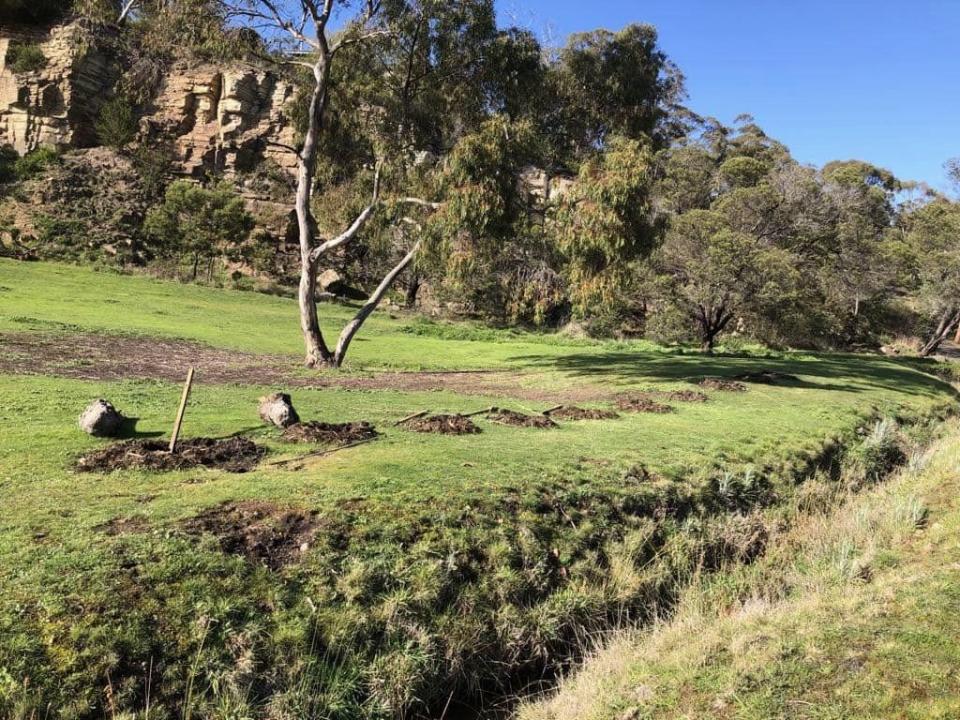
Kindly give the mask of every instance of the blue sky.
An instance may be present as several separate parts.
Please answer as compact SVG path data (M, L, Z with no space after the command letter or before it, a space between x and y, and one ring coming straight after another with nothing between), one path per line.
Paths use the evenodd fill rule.
M615 29L632 22L648 22L659 28L661 45L687 76L690 107L729 124L741 112L751 113L768 133L786 143L800 161L819 164L835 159L860 158L888 168L902 178L925 181L941 190L947 188L942 163L951 156L960 156L960 0L590 0L497 0L502 24L522 24L557 45L571 32L605 27Z

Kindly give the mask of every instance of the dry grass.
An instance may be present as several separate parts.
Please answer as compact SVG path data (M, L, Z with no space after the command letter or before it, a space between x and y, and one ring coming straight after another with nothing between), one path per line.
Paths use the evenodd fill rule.
M860 666L870 662L875 676L905 673L913 678L911 702L925 703L914 717L940 717L944 688L923 686L949 682L950 672L935 680L930 677L931 654L916 631L905 641L897 636L903 626L892 619L903 613L909 622L918 617L913 604L937 599L947 609L952 597L931 593L926 585L948 559L934 548L943 541L959 556L957 537L960 521L956 499L960 484L960 422L951 421L948 436L916 456L887 483L856 493L823 482L808 492L810 505L770 542L771 551L756 564L697 579L684 593L674 615L645 631L619 631L591 656L582 670L564 680L558 693L520 708L519 720L587 720L605 718L768 717L823 717L818 712L844 705L847 717L882 716L883 692L866 680ZM928 505L937 519L928 533ZM956 626L943 636L957 637ZM836 669L817 674L816 667ZM893 688L898 696L908 690Z

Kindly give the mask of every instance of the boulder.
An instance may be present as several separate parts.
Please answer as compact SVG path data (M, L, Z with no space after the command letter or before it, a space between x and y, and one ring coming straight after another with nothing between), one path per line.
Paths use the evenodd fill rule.
M343 278L335 269L327 269L318 276L317 283L321 290L329 292L335 292L334 286L343 286Z
M282 429L287 428L300 422L299 416L292 404L290 395L283 393L275 393L260 399L259 414L263 421Z
M118 412L112 404L106 400L98 399L92 403L84 410L79 419L79 426L84 432L97 437L116 437L121 431L126 420L122 414Z

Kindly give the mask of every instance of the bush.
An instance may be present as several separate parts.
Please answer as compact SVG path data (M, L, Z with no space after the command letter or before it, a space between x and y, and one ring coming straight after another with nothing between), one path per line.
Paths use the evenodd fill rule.
M96 125L96 133L101 143L117 150L122 150L134 140L137 130L137 119L132 105L123 96L117 96L108 101L102 106Z
M6 64L14 74L22 74L40 70L47 66L47 59L38 45L25 43L10 43L6 55Z
M6 145L0 147L0 184L10 183L16 181L16 174L15 167L19 156L12 146Z
M21 157L16 160L13 165L13 169L16 180L26 180L36 176L59 161L59 153L53 146L41 146Z

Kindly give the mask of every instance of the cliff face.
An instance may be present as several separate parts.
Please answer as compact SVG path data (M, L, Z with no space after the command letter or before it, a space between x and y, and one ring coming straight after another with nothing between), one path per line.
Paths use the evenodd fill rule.
M102 103L117 79L116 71L105 55L84 42L83 32L78 25L55 26L48 31L26 28L0 28L0 144L9 144L22 154L41 145L53 145L61 148L90 146L96 144L94 125ZM7 65L6 58L11 42L38 45L47 61L45 67L35 71L17 74Z
M165 135L173 138L183 174L196 175L212 170L228 174L255 170L266 158L292 174L296 169L296 159L293 154L270 143L294 144L294 129L283 109L293 99L294 89L291 84L279 81L273 74L240 67L222 68L211 65L190 65L182 62L173 68L142 122L147 137Z
M266 158L291 174L296 166L295 156L269 142L293 145L295 132L283 108L293 99L294 87L269 73L241 66L227 67L183 62L172 67L159 92L141 117L142 141L149 142L163 135L173 139L180 173L194 177L210 171L228 174L256 169ZM74 23L43 30L24 28L0 28L0 145L9 144L22 154L42 145L54 145L61 149L97 146L95 123L104 100L111 96L119 75L117 65ZM47 61L41 70L16 74L5 59L11 42L37 45Z

